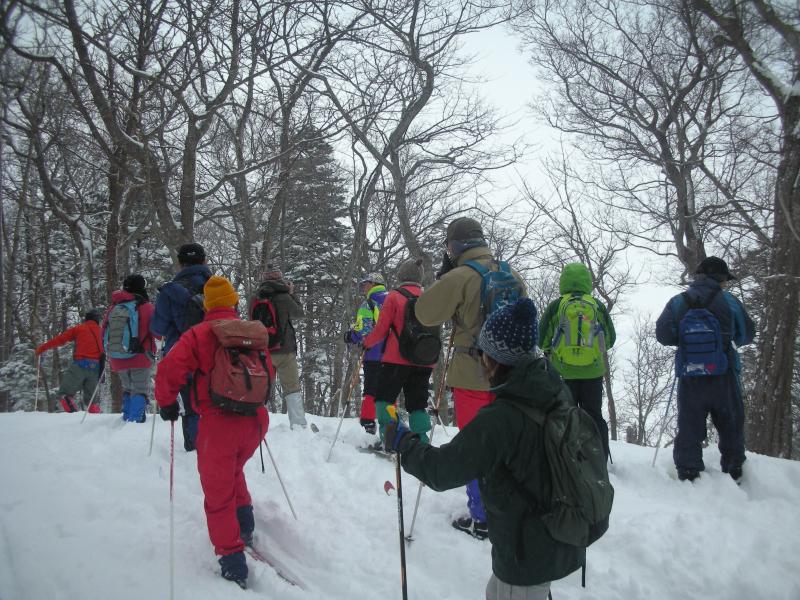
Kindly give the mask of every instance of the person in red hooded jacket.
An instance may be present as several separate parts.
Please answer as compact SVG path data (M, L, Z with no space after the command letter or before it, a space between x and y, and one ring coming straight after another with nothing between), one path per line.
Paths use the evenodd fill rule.
M68 329L59 335L38 346L35 351L37 357L47 350L58 347L74 341L73 360L70 366L61 375L61 381L58 392L64 412L75 412L79 409L75 399L75 394L82 389L83 402L87 404L94 393L99 381L103 356L103 350L99 324L101 313L96 309L90 309L85 315L83 322ZM100 412L99 405L93 404L92 412Z
M131 274L124 278L122 289L116 290L112 293L112 304L108 309L103 319L102 334L105 349L112 371L119 375L123 390L122 413L124 421L144 423L146 419L146 407L149 403L152 368L156 351L155 335L150 332L149 327L154 310L153 304L149 302L145 277L139 274ZM136 340L132 347L125 349L121 347L121 337L127 326L129 336ZM136 311L137 331L130 331L130 315L127 305ZM110 327L109 319L113 314L113 322Z
M399 265L396 275L399 284L397 289L389 292L384 302L376 325L363 341L364 348L371 348L382 343L384 347L379 374L375 403L381 441L383 439L385 427L392 420L387 410L388 406L395 403L400 392L404 393L405 407L409 414L409 426L414 433L418 434L423 442L428 443L427 433L431 428L430 419L426 411L433 365L419 365L411 362L402 356L398 337L403 330L406 304L408 300L399 289L418 297L422 293L421 282L423 277L421 261L409 259Z
M211 276L203 288L206 313L203 322L186 331L159 363L155 383L155 393L161 416L166 421L176 421L179 415L178 393L189 377L193 378L191 398L193 408L200 416L196 444L198 470L205 499L204 503L209 535L222 568L222 576L245 587L248 571L243 550L246 544L252 541L254 529L253 509L243 470L244 465L259 446L268 429L268 413L263 405L259 406L254 417L230 412L213 404L209 392L209 375L219 343L212 329L213 321L239 319L237 312L239 297L229 280L220 276Z

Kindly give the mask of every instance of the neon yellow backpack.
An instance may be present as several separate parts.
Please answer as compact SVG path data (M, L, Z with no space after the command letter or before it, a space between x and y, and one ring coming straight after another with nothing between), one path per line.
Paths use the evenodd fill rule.
M557 362L574 367L585 367L602 364L603 360L600 343L601 327L599 320L599 309L596 301L591 295L578 293L570 293L562 296L558 311L558 324L552 345L552 355Z

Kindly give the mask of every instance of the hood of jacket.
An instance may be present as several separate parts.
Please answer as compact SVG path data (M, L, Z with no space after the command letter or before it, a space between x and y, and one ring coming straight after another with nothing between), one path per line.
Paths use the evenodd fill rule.
M566 264L561 273L559 283L559 291L561 295L576 292L584 294L591 294L592 288L592 280L591 275L588 269L584 264L578 262Z
M289 293L289 286L287 282L281 279L282 280L268 280L261 283L256 291L259 298L264 298L277 293Z
M117 304L133 300L137 300L137 296L131 293L121 289L112 292L111 300L112 304Z
M510 373L507 381L491 390L497 394L498 398L509 397L521 403L529 404L535 408L546 412L556 403L563 387L563 382L560 376L548 360L539 353L523 359Z

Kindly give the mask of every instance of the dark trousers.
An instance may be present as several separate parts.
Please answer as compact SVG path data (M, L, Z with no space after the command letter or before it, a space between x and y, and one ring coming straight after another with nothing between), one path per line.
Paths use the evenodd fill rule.
M603 445L607 457L610 455L608 435L608 426L602 414L603 377L589 379L571 379L565 381L577 405L590 415L596 423Z
M363 384L363 395L375 397L377 396L380 370L382 363L379 361L363 361L363 373L364 377Z
M199 422L199 415L193 410L191 399L193 387L191 381L180 389L180 394L184 408L184 415L182 415L181 420L184 443L184 447L187 452L194 451Z
M713 376L683 377L678 380L678 429L674 443L673 456L677 470L700 471L705 470L702 455L702 444L706 437L706 421L709 414L719 435L718 447L721 454L721 466L723 473L742 465L745 459L744 434L744 408L737 375L731 371L721 376Z
M385 402L393 405L402 389L404 396L406 409L409 413L413 411L426 409L428 403L429 389L429 384L432 373L432 368L407 365L402 365L387 363L381 365L376 402Z

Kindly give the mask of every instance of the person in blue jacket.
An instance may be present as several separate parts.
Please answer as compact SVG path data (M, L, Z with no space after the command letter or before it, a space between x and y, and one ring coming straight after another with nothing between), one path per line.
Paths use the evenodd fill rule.
M679 376L677 397L678 415L677 433L674 442L673 456L679 479L692 481L705 469L702 456L702 443L706 437L706 420L709 413L718 432L722 471L737 481L742 477L742 466L745 460L744 421L744 408L740 380L741 367L737 347L753 342L756 327L741 303L725 289L735 279L724 260L712 256L703 260L698 267L693 281L687 291L671 298L656 323L656 338L663 345L678 347L680 323L690 308L705 308L718 320L723 350L727 359L727 367L722 373L699 376Z
M156 301L155 308L150 324L151 334L164 337L163 355L167 354L183 333L193 325L202 321L202 304L197 302L192 298L202 294L205 283L211 276L211 272L206 263L206 254L202 245L195 243L181 245L177 254L179 270L172 280L161 286ZM183 406L182 426L185 450L189 452L195 450L195 442L199 417L192 408L190 398L191 381L179 390Z

